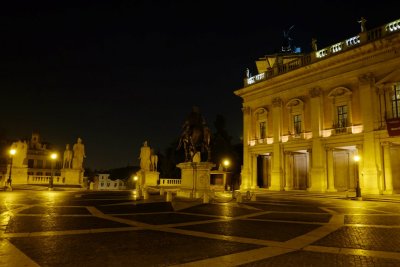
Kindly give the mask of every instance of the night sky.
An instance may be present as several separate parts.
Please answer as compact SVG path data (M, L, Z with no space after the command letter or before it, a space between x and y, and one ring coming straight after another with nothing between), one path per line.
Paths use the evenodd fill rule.
M282 42L283 31L294 25L291 35L294 45L301 47L303 52L311 51L311 38L316 38L320 49L358 34L360 30L359 20L362 15L367 19L367 30L400 18L397 6L393 1L187 1L61 1L3 1L0 10L1 37L0 44L1 79L0 130L10 139L30 138L32 131L40 133L42 140L54 144L62 153L67 143L72 145L79 136L85 145L87 157L84 165L93 169L105 169L137 164L141 145L146 139L151 147L162 153L180 135L181 125L195 104L199 108L211 128L218 113L226 118L227 128L235 143L239 141L242 134L242 122L241 101L233 92L242 87L246 67L256 74L254 61L267 54L279 52Z

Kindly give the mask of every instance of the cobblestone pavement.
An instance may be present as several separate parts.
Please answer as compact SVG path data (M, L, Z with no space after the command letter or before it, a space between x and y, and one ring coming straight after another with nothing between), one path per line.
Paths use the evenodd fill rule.
M132 191L109 192L35 191L0 192L0 266L176 266L369 266L400 266L400 204L386 201L361 201L308 195L279 193L275 194L267 193L257 195L255 200L238 203L228 195L221 195L207 205L198 200L176 198L171 202L166 202L164 196L152 195L147 200L139 199Z

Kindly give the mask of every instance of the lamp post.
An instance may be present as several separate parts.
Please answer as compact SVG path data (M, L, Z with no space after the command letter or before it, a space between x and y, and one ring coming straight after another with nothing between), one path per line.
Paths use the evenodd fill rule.
M360 157L357 155L354 156L355 165L355 169L356 183L356 198L361 198L361 190L359 180L359 165Z
M13 161L13 157L16 153L16 149L10 149L9 153L10 155L10 164L9 177L7 181L7 187L8 185L11 192L12 190L12 169Z
M225 167L226 176L228 176L228 168L230 165L230 160L228 159L224 159L222 163L223 163L224 169ZM232 192L234 192L233 183L233 179L230 180L231 188Z
M133 179L135 189L137 189L137 185L138 177L139 176L135 175L134 174Z
M50 155L51 161L51 176L49 180L49 190L53 190L53 180L54 172L53 174L54 168L54 162L57 158L58 157L57 153L53 153Z

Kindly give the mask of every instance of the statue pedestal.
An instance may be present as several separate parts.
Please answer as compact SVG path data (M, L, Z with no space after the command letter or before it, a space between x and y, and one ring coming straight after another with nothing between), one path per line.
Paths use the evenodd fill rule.
M27 166L17 167L12 166L12 185L17 184L27 184L28 170ZM9 168L11 167L8 167L6 174L4 177L5 184L9 177Z
M139 177L139 184L142 188L144 187L153 186L157 186L158 184L159 176L159 172L152 171L148 171L140 170L141 171L137 172L137 176Z
M61 172L62 182L63 184L76 185L82 185L83 179L83 170L77 169L62 169Z
M199 198L204 197L205 193L207 196L210 192L210 170L216 165L209 162L185 162L177 165L177 167L181 169L181 186L178 192L177 191L177 196L191 198Z

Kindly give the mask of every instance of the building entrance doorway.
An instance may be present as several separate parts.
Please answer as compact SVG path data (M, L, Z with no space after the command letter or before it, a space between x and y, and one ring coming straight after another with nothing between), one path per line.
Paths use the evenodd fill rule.
M257 158L257 186L260 188L267 188L270 186L271 182L271 156L267 155L259 155Z
M355 176L354 162L352 159L354 152L351 150L334 150L333 153L333 160L334 180L335 190L340 191L355 190L356 185Z
M306 153L294 153L293 156L293 189L298 190L303 190L307 189L308 183L308 154Z

